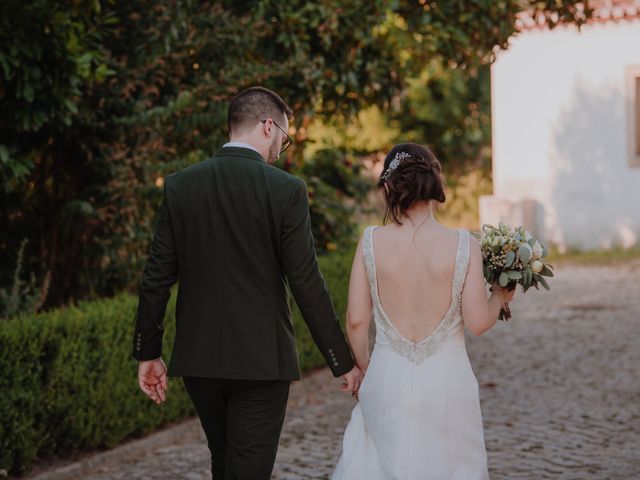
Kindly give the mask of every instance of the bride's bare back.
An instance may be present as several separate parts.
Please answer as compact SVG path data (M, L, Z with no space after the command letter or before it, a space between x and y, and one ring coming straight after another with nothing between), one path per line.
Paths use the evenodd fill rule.
M451 305L452 286L459 235L457 231L444 227L431 219L417 229L408 220L402 225L392 224L376 229L373 236L373 244L378 282L379 295L385 312L398 331L406 338L414 342L421 341L429 336L445 316Z
M444 184L441 165L431 151L417 144L408 143L394 146L385 159L384 166L378 182L386 203L386 226L367 230L356 249L350 277L347 313L347 333L358 367L365 371L369 362L369 325L374 317L384 316L400 335L413 344L411 348L426 345L434 339L432 335L450 311L458 313L452 306L453 282L459 238L464 237L464 265L465 277L456 294L456 301L460 302L460 319L472 334L481 335L494 325L502 304L511 300L514 294L494 284L492 296L488 299L482 268L483 260L479 242L463 230L456 231L439 224L433 216L432 202L445 203ZM375 270L365 267L365 261L375 263ZM365 236L368 258L364 254ZM377 288L378 292L372 296L371 288ZM372 270L377 280L370 278Z

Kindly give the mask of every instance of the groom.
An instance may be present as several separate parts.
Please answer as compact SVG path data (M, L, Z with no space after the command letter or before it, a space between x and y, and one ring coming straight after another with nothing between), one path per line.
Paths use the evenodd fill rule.
M276 93L261 87L252 87L237 94L229 104L228 119L231 139L211 158L165 177L163 199L156 216L156 228L142 282L133 342L133 356L140 361L138 375L140 389L158 404L166 400L167 376L181 377L198 414L211 452L213 479L270 479L286 409L290 382L301 378L287 292L288 284L314 340L335 376L343 376L343 391L357 392L362 376L355 364L338 322L327 287L317 263L311 229L306 185L302 180L271 165L292 142L287 133L291 109ZM171 286L179 282L176 310L176 334L168 371L161 357L164 316Z

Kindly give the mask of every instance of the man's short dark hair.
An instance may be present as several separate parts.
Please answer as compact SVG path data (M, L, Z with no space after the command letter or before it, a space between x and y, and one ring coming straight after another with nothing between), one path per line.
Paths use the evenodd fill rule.
M274 92L264 87L256 86L244 90L239 93L231 100L228 110L228 125L229 131L237 133L254 128L257 123L268 118L273 118L277 124L279 119L285 117L290 118L292 115L292 110L280 96Z

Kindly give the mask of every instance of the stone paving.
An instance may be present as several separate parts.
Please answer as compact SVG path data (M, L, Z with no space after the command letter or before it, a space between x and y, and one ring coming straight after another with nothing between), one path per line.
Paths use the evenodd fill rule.
M508 323L502 323L482 337L467 339L469 355L480 385L486 442L492 479L640 479L640 259L624 265L610 266L564 266L559 268L550 293L533 291L524 296L519 294L512 304L514 318ZM354 403L353 399L339 391L339 383L325 368L305 376L303 381L294 384L274 474L275 480L327 479L340 453L342 433ZM142 439L129 442L108 452L89 455L71 464L40 467L28 479L33 480L210 479L209 455L198 419L189 419Z

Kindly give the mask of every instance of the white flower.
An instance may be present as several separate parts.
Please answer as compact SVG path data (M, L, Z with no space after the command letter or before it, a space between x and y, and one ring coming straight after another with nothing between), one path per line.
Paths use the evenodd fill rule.
M544 267L544 265L540 260L536 260L531 264L531 268L534 273L538 273L542 271Z
M537 259L542 257L543 252L543 248L540 243L536 240L532 249L533 253L533 258Z

